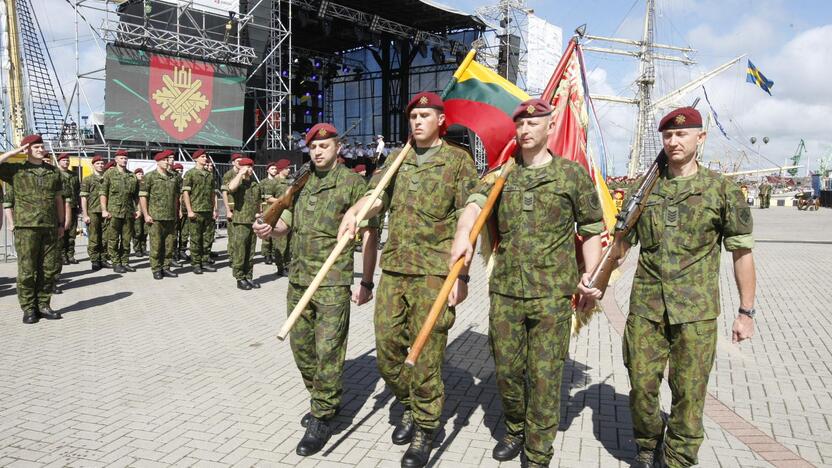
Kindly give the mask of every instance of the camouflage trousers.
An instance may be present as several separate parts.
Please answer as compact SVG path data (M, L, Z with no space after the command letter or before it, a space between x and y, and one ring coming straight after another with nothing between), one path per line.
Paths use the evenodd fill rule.
M214 219L212 214L211 222L209 224L205 235L206 237L205 242L206 248L204 252L205 255L209 255L211 253L213 245L216 235L216 220Z
M342 378L349 325L350 301L350 288L346 286L319 287L306 309L302 312L290 333L290 342L295 362L301 374L305 386L311 396L311 414L320 419L329 419L334 415L340 405L343 387ZM307 287L290 283L287 292L287 315L294 309Z
M133 221L133 252L145 252L147 249L147 227L142 216L140 216Z
M178 252L183 253L187 250L189 241L189 236L190 232L189 225L189 219L187 216L180 217L177 222L176 241L176 248Z
M685 467L697 464L697 454L704 437L703 414L709 376L714 360L717 337L717 324L716 319L670 325L666 313L662 323L652 321L630 314L627 319L623 343L624 362L628 371L631 388L629 399L636 443L640 448L655 449L664 429L660 403L660 388L665 367L669 362L669 376L668 381L672 395L671 413L667 422L667 430L664 436L664 456L669 467Z
M202 265L207 263L208 255L210 251L211 240L208 236L208 230L214 223L213 217L211 212L197 212L195 219L189 219L187 225L189 230L191 263L193 265Z
M127 265L129 260L130 244L133 234L133 217L123 218L112 217L109 221L107 236L107 243L110 259L114 265Z
M155 272L170 268L174 251L174 243L176 232L176 220L167 220L163 221L155 220L149 227L150 246L149 259L151 271Z
M102 217L101 238L101 244L102 258L103 260L112 261L109 254L109 246L108 248L109 238L108 234L109 228L110 220Z
M227 253L229 260L230 264L233 260L233 254L232 249L234 229L232 228L234 227L233 218L231 219L227 219L226 223L227 249Z
M289 253L287 237L283 236L282 238L276 239L271 238L261 241L261 254L264 256L271 256L274 260L274 262L278 269L285 267L289 262Z
M77 233L78 221L78 214L77 209L73 208L70 213L70 224L68 228L61 239L61 256L64 258L73 258L75 255L75 242Z
M438 429L445 395L441 372L449 330L455 321L455 308L445 308L414 367L405 366L405 360L409 349L422 326L445 278L440 276L406 275L383 270L379 284L376 299L374 323L378 367L381 375L392 392L404 406L411 409L417 426L427 430Z
M53 288L61 269L61 263L59 241L56 228L52 227L40 227L36 228L16 227L14 231L15 248L18 256L17 294L21 309L25 311L34 310L36 306L45 305L50 305Z
M507 433L525 436L525 454L529 460L547 466L553 455L552 445L556 436L560 419L561 385L565 359L568 354L571 326L571 297L520 298L491 293L490 297L489 338L495 364L497 386L505 415Z
M229 235L229 253L231 261L233 277L238 280L245 279L253 279L253 256L256 244L256 238L251 224L242 224L232 223L231 228L233 236Z
M93 262L99 262L103 260L104 249L102 244L103 240L103 219L101 213L88 213L90 221L87 226L88 230L88 245L87 249L90 261Z

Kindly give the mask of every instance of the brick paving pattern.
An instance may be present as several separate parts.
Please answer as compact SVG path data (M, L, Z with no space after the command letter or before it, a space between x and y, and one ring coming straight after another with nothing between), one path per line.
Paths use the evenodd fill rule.
M286 278L277 278L272 267L259 263L254 268L264 288L246 292L237 290L224 257L219 272L196 276L183 269L179 278L153 281L145 258L132 261L140 271L120 276L109 270L91 273L86 262L65 268L66 291L53 299L53 306L66 314L63 320L23 326L14 291L15 264L0 265L0 466L384 466L397 467L405 448L390 443L392 424L402 412L376 372L371 304L352 308L343 408L336 421L335 434L322 452L305 460L293 452L304 430L298 424L309 403L288 346L273 337L285 318ZM824 305L828 302L832 244L786 243L782 241L831 241L832 210L807 213L781 208L754 212L760 242L755 250L758 275L758 330L752 342L732 346L729 331L737 306L729 255L723 255L722 279L723 311L717 360L710 384L714 415L723 408L750 424L745 433L729 420L706 418L706 440L700 453L701 466L791 466L779 462L763 441L773 440L790 454L816 466L832 466L832 325ZM621 341L612 309L598 315L572 343L564 377L562 417L552 467L627 466L634 453L628 406L629 387L621 356ZM519 461L499 464L489 455L503 429L487 338L487 287L480 263L472 270L471 296L458 310L457 321L450 333L444 376L447 393L443 429L437 437L431 461L433 466L520 466ZM625 314L633 259L607 297ZM669 390L663 389L664 406L669 407Z

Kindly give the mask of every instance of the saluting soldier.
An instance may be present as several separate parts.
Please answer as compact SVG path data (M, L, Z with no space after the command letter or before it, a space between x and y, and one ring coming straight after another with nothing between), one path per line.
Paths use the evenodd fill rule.
M137 180L136 202L135 211L135 217L133 225L133 252L138 256L143 256L147 255L147 231L144 219L141 213L138 201L138 192L141 186L142 181L144 177L144 170L141 168L137 168L133 172Z
M258 289L261 285L253 280L253 258L256 242L256 237L251 227L260 211L261 198L259 185L253 177L254 161L249 158L239 158L237 161L239 170L233 178L229 181L227 190L229 199L233 200L234 212L231 228L233 235L230 239L230 245L229 252L231 257L232 273L237 282L237 287L243 290Z
M351 294L354 266L352 248L344 250L291 331L290 338L294 358L311 398L311 409L301 422L307 430L296 448L297 455L308 456L320 451L331 435L330 419L338 412L342 395L342 376L349 326L350 298L360 306L372 298L372 279L376 261L375 234L374 229L367 229L364 238L365 244L370 243L369 254L364 256L361 285ZM319 123L311 128L306 139L313 167L313 172L289 209L284 212L274 231L268 225L257 223L254 227L259 237L284 236L290 229L294 234L292 243L293 261L287 294L287 311L291 312L337 243L339 223L344 212L362 197L366 191L366 182L342 165L336 163L337 151L340 146L337 129L329 123Z
M130 243L133 236L133 228L138 182L135 176L127 169L128 155L126 150L118 149L115 156L115 167L105 173L100 190L100 200L103 219L110 220L107 233L109 255L113 265L114 272L119 274L137 271L129 263Z
M92 271L99 271L104 265L105 261L104 256L103 237L104 231L99 192L103 182L105 162L101 156L95 155L91 161L93 173L83 179L80 189L80 197L83 221L87 225L88 233L88 255L90 259Z
M261 195L264 201L263 212L280 197L285 192L289 185L287 178L289 171L290 161L286 159L281 159L276 162L272 163L268 167L269 178L261 182ZM262 244L261 248L266 264L275 264L277 268L277 272L279 276L283 276L288 263L287 238L283 236L277 239L267 238L262 240Z
M441 372L448 332L455 319L454 307L450 307L443 313L414 368L405 367L406 355L424 321L449 270L448 262L459 212L464 208L471 191L477 182L477 173L472 157L466 151L450 145L440 137L445 124L444 105L440 97L433 93L422 92L416 95L406 108L414 144L393 181L369 210L368 218L376 217L383 209L389 209L389 236L381 262L382 273L376 303L374 319L378 367L385 382L405 408L403 416L393 432L392 439L396 445L410 444L402 459L402 467L424 466L428 461L433 436L439 425L445 395ZM355 215L368 199L363 198L346 213L340 231L342 235L355 235ZM467 294L467 276L463 274L455 284L449 298L449 305L453 306L463 301ZM386 167L370 181L370 188L376 187Z
M589 174L580 165L551 153L547 147L549 137L554 131L551 106L541 98L522 102L513 115L519 152L500 197L497 214L500 243L494 257L494 267L489 286L490 299L489 336L496 369L496 380L505 415L506 433L493 450L492 457L499 461L512 460L523 450L530 466L548 466L553 455L552 445L559 425L562 374L569 347L572 311L571 298L574 292L580 292L579 308L592 308L602 292L583 287L575 255L575 232L583 237L584 281L597 263L601 253L600 233L604 231L601 207ZM463 256L468 266L473 253L469 235L493 184L482 182L476 189L459 221L451 257L452 263Z
M62 259L63 264L76 264L79 262L75 258L75 243L77 232L78 211L80 207L80 179L77 173L70 168L70 157L69 153L61 153L57 158L60 173L63 177L62 181L64 188L64 193L65 201L69 203L71 211L67 220L67 228L62 239L61 247Z
M173 263L174 244L179 203L180 187L178 179L168 170L170 150L165 150L156 154L154 158L157 164L156 170L151 172L144 177L139 193L140 206L146 223L149 227L150 241L150 265L154 280L160 280L166 277L173 278L179 276L170 270Z
M214 222L213 214L216 210L216 197L214 191L214 181L213 174L206 170L205 166L208 161L208 155L204 150L200 149L193 153L193 158L197 165L185 174L182 189L182 197L189 222L191 249L191 262L194 274L201 274L205 271L212 272L217 271L207 261L210 250L210 240L208 236L208 230Z
M15 248L18 255L17 293L19 303L23 312L23 323L30 324L37 323L40 317L48 319L61 319L61 314L50 307L51 296L61 265L60 251L57 241L64 233L67 206L62 195L62 179L57 169L43 163L47 153L40 135L34 134L22 138L20 147L0 155L0 180L11 185L11 196L7 193L3 203L8 203L10 197L13 214ZM24 152L28 158L21 164L5 163L10 157Z
M234 231L232 227L235 208L233 198L229 196L228 186L231 181L237 174L240 170L239 161L243 156L239 153L233 153L230 158L232 168L223 175L221 189L221 193L226 210L227 251L229 262L233 261L231 246L233 242L233 235Z
M631 386L629 400L638 452L633 466L642 468L657 466L682 467L696 465L699 448L704 438L703 413L709 375L714 361L718 329L717 318L720 312L719 277L721 246L732 253L735 277L740 299L740 307L732 329L734 343L753 336L755 280L751 212L739 188L730 180L699 165L696 159L697 149L706 139L701 116L694 108L687 107L673 110L663 118L658 126L668 161L628 241L641 246L633 285L623 343L624 358ZM659 392L665 365L669 365L669 380L672 397L671 411L665 427L660 406Z

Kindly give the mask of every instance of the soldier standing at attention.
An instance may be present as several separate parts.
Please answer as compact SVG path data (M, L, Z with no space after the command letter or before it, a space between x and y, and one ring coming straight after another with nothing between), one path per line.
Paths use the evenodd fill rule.
M694 108L686 107L672 111L661 120L659 127L668 161L628 241L641 246L631 296L623 343L624 360L631 386L630 406L638 451L633 467L646 468L656 466L685 467L695 465L699 448L704 438L703 413L709 376L714 360L718 331L717 318L720 312L719 290L720 242L732 254L735 278L740 298L740 307L732 328L733 342L739 342L753 336L755 281L751 212L739 188L730 180L699 165L696 159L697 148L706 141L701 116ZM668 364L672 404L666 427L661 415L659 393L663 372Z
M220 190L220 185L217 180L213 162L210 157L206 163L205 168L211 176L212 186L212 191L214 202L214 210L212 214L212 221L209 225L206 234L206 239L207 247L204 252L204 260L203 264L207 263L212 265L216 262L214 259L216 255L212 250L216 234L216 225L219 218L219 204L217 199L217 195Z
M496 369L496 380L505 414L506 434L493 450L492 457L499 461L512 460L524 449L530 467L548 466L553 455L552 445L559 425L562 374L569 347L572 312L571 297L576 290L580 293L578 306L585 309L593 308L602 291L583 287L575 256L575 231L584 238L581 248L585 272L592 271L601 256L600 235L604 230L601 207L593 184L586 170L576 163L551 154L547 146L549 137L554 131L551 106L543 99L531 99L520 104L513 115L520 154L502 192L497 214L500 238L489 286L490 297L489 336ZM493 184L481 183L476 189L459 221L451 257L452 264L462 256L469 265L473 252L469 235ZM588 280L589 273L583 273L583 281Z
M138 182L135 176L127 169L128 155L126 150L120 149L116 152L115 159L116 163L115 168L106 172L100 190L100 200L103 218L109 220L109 227L107 233L109 254L112 262L114 272L120 274L137 271L129 263L130 243L133 236L133 224L135 217L135 207Z
M76 172L70 169L70 157L69 153L61 153L57 159L60 173L63 177L63 181L65 199L70 205L71 212L69 213L67 227L62 240L61 250L63 265L79 263L75 258L75 240L77 232L77 223L78 211L80 207L80 180Z
M243 156L239 153L235 153L230 156L232 168L223 175L221 189L221 193L226 210L227 249L229 262L233 262L231 246L233 242L233 231L232 227L235 208L233 198L229 196L228 185L240 170L239 161Z
M265 209L276 201L285 192L289 185L287 178L289 171L290 161L286 159L281 159L269 166L269 179L261 183L261 194L264 201ZM289 256L288 249L288 236L282 236L276 240L270 238L262 240L262 252L266 259L266 264L275 263L278 276L284 276L288 263Z
M92 157L91 164L94 172L83 179L80 189L80 197L83 220L88 229L88 253L91 263L92 271L98 271L104 266L103 247L103 221L101 213L100 196L100 187L103 181L105 163L100 155Z
M141 186L142 181L144 177L144 170L141 168L136 168L133 172L137 180L136 205L135 210L136 210L133 229L133 251L138 256L143 256L147 255L147 232L145 222L138 203L138 190Z
M149 227L150 241L150 264L154 279L160 280L164 277L177 277L178 275L170 270L172 264L177 215L179 211L179 200L180 188L178 179L168 169L168 156L174 152L166 150L155 154L154 159L157 163L157 169L144 177L139 193L140 206L146 223Z
M174 261L183 263L189 260L187 252L190 231L189 226L189 219L185 210L184 201L184 196L180 196L180 213L178 213L174 255ZM184 184L184 167L181 163L175 162L170 166L172 169L172 174L177 177L180 187ZM181 264L175 266L182 266Z
M402 467L422 467L428 462L434 433L439 427L444 398L444 389L441 373L448 331L455 321L454 307L467 297L467 275L463 274L456 282L449 297L449 306L437 323L415 367L405 367L406 355L424 321L449 270L448 263L458 217L478 179L473 159L466 151L450 145L441 138L445 122L444 105L440 97L433 93L422 92L416 95L406 108L414 145L392 182L368 212L368 218L376 217L383 209L389 209L389 234L381 262L382 273L375 308L374 323L379 370L386 383L405 408L402 419L393 431L392 440L397 445L410 444L402 459ZM338 235L354 235L356 229L355 216L367 200L363 198L345 214ZM387 168L383 168L370 182L370 188L374 188ZM396 158L389 157L387 166Z
M210 251L210 240L208 236L208 228L214 223L213 214L216 210L216 197L214 191L214 176L204 168L208 160L208 155L204 150L200 149L193 153L193 158L197 165L185 174L182 190L182 196L189 222L191 249L191 261L194 274L201 274L205 271L212 272L217 270L206 262Z
M291 331L290 338L294 358L305 385L311 396L311 410L301 423L307 429L296 450L298 455L309 456L321 450L331 435L329 420L338 412L342 394L342 375L349 327L350 299L360 306L372 298L372 279L376 261L375 234L374 229L367 229L363 241L372 244L363 260L362 280L359 287L351 294L354 266L352 248L344 250ZM340 146L337 129L330 124L320 123L311 128L306 140L313 166L313 172L291 207L284 212L274 231L268 225L257 223L254 228L260 238L283 236L291 229L294 234L292 245L295 264L291 271L287 296L287 312L291 312L337 243L338 228L343 213L362 197L366 191L366 182L344 166L336 163L337 153Z
M764 179L761 185L759 190L760 204L760 209L770 208L770 199L772 190L772 186Z
M51 296L61 265L60 251L57 241L63 234L66 220L67 205L62 196L62 179L57 169L43 163L47 153L40 135L34 134L22 138L20 147L0 155L0 180L11 185L15 248L18 254L17 295L23 314L23 323L30 324L37 323L40 317L48 319L61 319L61 314L50 307ZM27 159L23 164L5 163L11 156L25 152Z
M228 190L229 198L233 199L235 211L231 227L233 234L230 241L232 272L239 289L246 290L261 288L259 283L253 281L253 258L256 242L256 238L252 228L255 218L260 212L261 195L259 186L252 176L254 161L249 158L238 158L239 170L234 177L228 184Z

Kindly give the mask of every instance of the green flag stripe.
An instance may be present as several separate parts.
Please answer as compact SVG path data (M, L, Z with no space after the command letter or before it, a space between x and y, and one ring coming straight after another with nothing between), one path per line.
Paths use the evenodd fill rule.
M501 110L508 115L511 116L521 101L498 85L491 83L484 83L474 79L469 79L462 82L456 82L445 91L444 99L463 99L485 103L495 107Z

